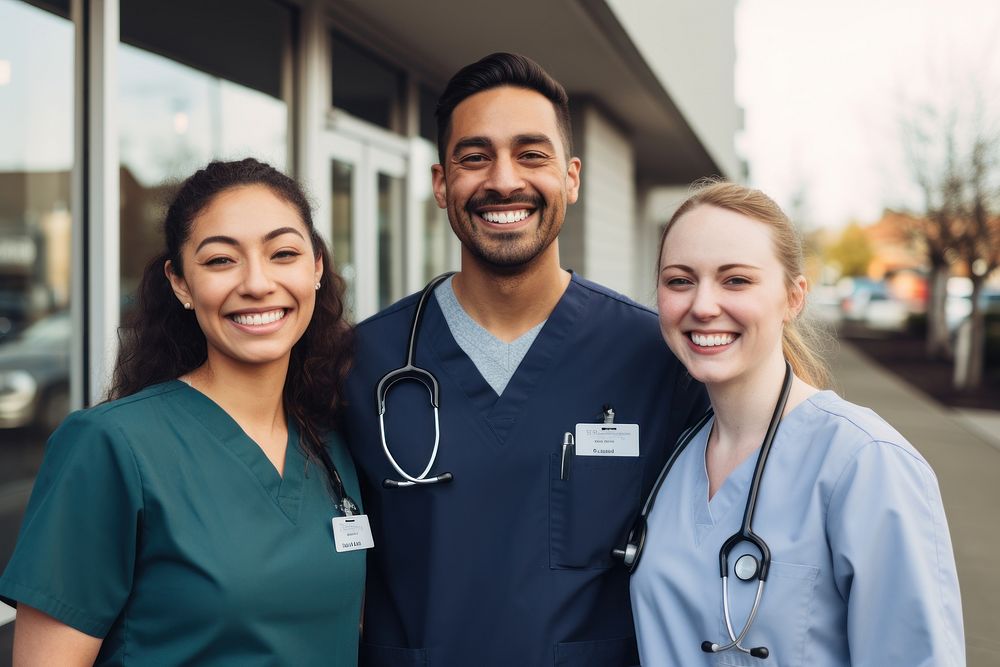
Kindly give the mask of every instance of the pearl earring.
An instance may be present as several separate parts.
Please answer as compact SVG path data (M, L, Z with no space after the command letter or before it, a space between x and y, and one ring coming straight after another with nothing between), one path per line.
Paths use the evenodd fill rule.
M192 304L189 302L184 302L183 305L184 309L187 310L192 310Z
M321 286L321 284L318 280L315 284L315 290L319 290Z

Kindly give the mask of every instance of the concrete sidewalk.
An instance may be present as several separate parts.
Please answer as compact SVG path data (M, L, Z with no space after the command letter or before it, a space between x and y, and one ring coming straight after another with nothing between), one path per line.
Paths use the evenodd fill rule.
M982 431L956 412L939 404L873 363L842 341L841 348L830 358L838 392L848 400L872 408L902 433L926 458L937 474L951 531L962 592L968 663L969 667L995 667L1000 665L1000 570L997 566L1000 543L1000 450L987 432Z

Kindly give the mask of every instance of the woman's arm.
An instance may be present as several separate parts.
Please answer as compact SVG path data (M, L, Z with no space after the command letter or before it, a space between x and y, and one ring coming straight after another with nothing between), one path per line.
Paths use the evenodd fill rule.
M827 529L833 556L833 567L837 586L847 603L847 627L852 665L904 665L916 667L940 667L965 665L965 653L961 604L954 558L942 502L935 477L927 464L903 448L887 442L872 442L863 447L846 468L831 498Z
M102 639L88 635L65 624L52 617L26 605L18 604L15 624L13 654L13 667L38 667L54 665L69 667L93 665L102 644Z

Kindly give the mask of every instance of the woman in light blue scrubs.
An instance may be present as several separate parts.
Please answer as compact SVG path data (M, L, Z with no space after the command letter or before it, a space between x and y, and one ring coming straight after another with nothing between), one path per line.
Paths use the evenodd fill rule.
M667 224L661 243L658 288L659 317L665 341L694 377L706 384L714 413L679 455L662 484L647 519L647 537L630 585L642 664L649 667L710 665L811 666L965 665L960 596L951 542L936 478L925 460L901 435L874 413L819 388L827 384L827 370L802 337L799 319L806 297L801 244L787 216L763 193L733 184L709 183L697 190ZM735 547L727 563L731 636L724 611L719 552L727 538L740 531L759 452L783 386L787 359L793 371L788 396L762 475L752 529L770 547L771 563L755 617L739 646L719 650L741 634L754 605L759 581L739 579L735 567L741 554L761 555L745 541Z
M183 183L165 218L166 251L146 268L131 323L125 328L108 402L71 415L51 438L30 500L13 557L0 580L0 596L18 602L13 662L26 665L356 665L365 551L337 551L332 524L333 518L356 512L359 495L356 473L344 446L332 434L333 418L340 406L338 385L348 366L351 333L343 318L344 282L333 272L328 252L314 228L309 205L297 183L267 165L250 158L239 162L213 162Z

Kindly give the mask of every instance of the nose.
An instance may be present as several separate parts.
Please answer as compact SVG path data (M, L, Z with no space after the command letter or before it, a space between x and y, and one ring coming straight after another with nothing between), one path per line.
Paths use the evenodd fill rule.
M240 295L258 298L265 296L273 291L275 284L269 272L265 262L259 259L249 259L244 263L242 279L240 286Z
M500 153L495 157L490 169L487 180L484 184L485 188L503 197L507 197L516 192L523 190L526 186L515 159L510 154Z
M721 310L714 285L707 281L702 281L695 288L694 298L691 307L691 312L694 317L700 320L709 320L719 315Z

